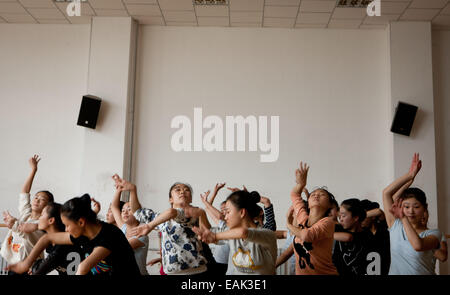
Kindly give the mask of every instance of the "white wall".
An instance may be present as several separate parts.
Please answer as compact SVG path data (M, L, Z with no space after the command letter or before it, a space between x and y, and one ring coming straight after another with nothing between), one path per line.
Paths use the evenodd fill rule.
M83 139L83 129L76 125L82 95L86 93L87 72L90 29L89 25L23 25L1 24L0 29L0 115L1 140L0 150L2 169L0 176L0 189L2 196L0 200L0 210L10 210L13 214L17 214L18 198L23 183L29 172L28 159L35 153L43 157L32 190L32 194L42 189L48 189L53 192L57 201L63 202L78 193L80 180ZM0 241L6 234L6 229L0 229Z
M437 173L437 188L438 210L439 218L438 222L440 230L448 234L450 233L450 187L449 183L450 175L450 158L448 153L450 149L450 56L450 31L433 31L433 64L435 116L436 138L436 155L437 161L436 165ZM440 274L450 274L450 263L448 262L441 264Z
M276 220L280 229L285 227L285 213L291 203L289 194L294 182L294 171L301 159L311 164L308 186L326 185L339 201L352 197L367 198L381 202L381 191L391 180L392 139L389 130L392 118L389 103L388 40L386 31L344 30L311 30L154 27L140 26L136 99L135 159L134 174L143 204L160 211L168 207L168 191L171 184L178 180L190 183L194 189L194 204L201 205L199 193L213 188L215 183L226 181L229 186L246 186L270 197L275 205ZM259 152L175 152L170 148L171 136L176 130L170 128L172 117L184 114L193 120L193 107L203 107L203 116L216 115L224 119L226 115L276 115L280 116L280 152L278 161L271 163L259 163ZM218 198L219 203L228 194L224 192Z

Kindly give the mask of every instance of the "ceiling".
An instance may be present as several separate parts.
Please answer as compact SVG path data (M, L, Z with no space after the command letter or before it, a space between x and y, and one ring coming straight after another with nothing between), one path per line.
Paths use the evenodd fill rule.
M66 13L67 3L56 3L52 0L0 0L0 23L71 24L90 23L92 16L130 16L145 25L170 26L205 26L238 27L271 27L294 28L333 28L362 29L382 29L391 21L431 21L434 28L450 29L450 0L381 0L381 16L367 17L366 8L342 7L337 7L337 0L229 0L227 5L198 6L193 4L193 0L89 0L82 4L81 16L69 17Z

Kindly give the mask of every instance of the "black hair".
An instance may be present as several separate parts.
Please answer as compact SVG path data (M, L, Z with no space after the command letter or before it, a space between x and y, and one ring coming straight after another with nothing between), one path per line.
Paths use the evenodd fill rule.
M43 190L36 193L43 193L47 195L48 199L48 203L50 203L54 202L54 198L53 194L49 191L45 190Z
M351 213L353 217L359 217L359 222L361 222L367 217L366 212L359 199L355 198L351 198L343 201L341 204L345 209Z
M333 197L330 201L332 208L333 206L336 207L338 209L339 209L339 205L337 201L336 201Z
M375 209L380 208L380 207L379 203L370 201L371 200L365 199L363 200L361 200L361 205L364 209L365 211L369 211Z
M58 203L52 202L46 206L46 211L48 215L49 218L53 218L55 219L55 223L54 224L56 228L59 232L64 232L65 230L65 226L62 221L61 218L61 211L62 205Z
M426 200L426 196L424 192L421 189L414 187L410 188L407 188L403 193L400 198L403 200L409 199L410 198L414 198L421 203L424 208L427 209L428 209L428 205Z
M261 198L258 192L254 191L250 192L242 190L236 191L230 194L226 200L232 202L234 206L235 206L239 209L246 209L250 218L253 219L259 216L261 207L257 205Z
M87 222L93 223L97 223L97 217L96 213L92 210L91 205L91 198L89 194L85 194L80 197L76 197L69 200L64 203L61 209L61 214L62 214L69 219L73 221L77 221L81 218L85 218Z
M119 201L119 210L122 211L122 209L126 202L122 201Z

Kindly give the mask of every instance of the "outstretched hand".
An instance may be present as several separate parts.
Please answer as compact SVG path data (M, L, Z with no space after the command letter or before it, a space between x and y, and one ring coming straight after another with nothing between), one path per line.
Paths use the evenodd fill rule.
M131 191L135 189L136 187L134 184L121 178L117 175L119 174L114 174L112 177L115 182L115 187L117 190L124 191Z
M12 229L13 226L17 220L17 219L10 214L9 211L4 211L3 214L3 219L5 224L6 224L9 229Z
M403 208L403 200L400 198L399 198L395 200L395 201L392 205L389 211L391 212L394 217L400 219L404 217Z
M300 162L299 169L296 169L295 173L296 181L297 184L303 187L305 187L307 182L307 175L309 170L309 166L306 163Z
M30 167L34 170L37 170L39 161L41 160L38 155L34 155L33 157L29 159L29 163Z
M202 227L193 227L192 229L197 235L199 240L201 240L201 241L209 244L211 243L215 243L217 242L215 233L211 232L210 230L206 228L201 226Z
M151 232L152 228L146 224L142 224L128 231L127 232L127 237L129 232L129 236L131 237L135 236L139 238L140 237L147 235Z
M97 214L100 212L101 208L101 206L99 202L93 198L91 198L91 202L93 207L93 211Z
M414 153L410 168L408 173L414 178L418 173L420 170L422 166L422 162L419 158L419 154L418 153Z
M233 192L240 191L241 191L241 189L237 188L238 187L230 188L232 187L227 187L227 189ZM243 185L243 189L242 190L248 192L247 187L246 189L245 185Z
M216 193L226 185L226 183L217 183L215 186L214 190Z
M208 191L202 194L200 194L202 202L206 205L207 202L209 205L208 197L210 193L209 189Z

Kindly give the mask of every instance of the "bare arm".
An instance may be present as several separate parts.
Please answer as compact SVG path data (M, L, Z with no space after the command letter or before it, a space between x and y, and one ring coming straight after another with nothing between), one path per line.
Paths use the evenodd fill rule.
M142 207L138 199L136 185L119 177L116 173L112 178L115 182L116 189L120 189L122 191L129 191L130 193L130 201L129 199L131 209L133 213L134 214L138 209L142 208Z
M277 239L286 239L287 237L287 231L285 230L276 230L275 232Z
M31 168L31 171L24 184L22 188L21 193L30 193L33 181L38 168L38 164L40 160L39 156L38 155L34 155L33 157L29 159L29 163Z
M102 260L111 254L111 251L106 248L100 246L95 248L94 249L91 254L82 261L79 265L77 270L76 275L84 275L88 273L95 266Z
M395 217L390 210L392 206L396 200L398 199L394 200L394 196L400 196L403 192L409 185L413 183L415 177L420 170L423 162L419 158L419 154L415 153L412 160L411 166L409 172L402 176L398 178L387 187L383 191L383 203L386 220L389 228L392 226L396 218Z
M111 210L112 212L117 225L121 229L124 223L124 222L121 216L120 205L120 200L121 192L123 192L119 189L116 189L113 198L111 205Z
M333 239L337 241L344 242L351 242L353 239L353 235L351 233L343 232L335 232L333 235Z
M7 269L20 274L26 272L31 267L34 262L39 256L50 244L67 245L71 245L72 243L70 239L70 233L61 232L60 233L44 234L39 240L33 248L29 255L22 261L16 264L8 265Z
M417 251L423 251L432 250L436 249L439 245L440 240L439 242L438 238L433 235L428 236L421 239L411 224L406 216L402 216L401 220L404 228L408 239L412 247Z
M201 199L205 207L206 212L213 218L216 223L218 223L222 220L224 220L224 217L222 213L212 205L212 201L210 200L208 200L209 191L208 191L203 194L201 194Z
M447 261L448 254L448 250L447 243L446 241L441 241L440 245L440 249L439 249L434 252L434 256L442 262L444 262L443 263Z
M294 251L293 242L286 250L277 257L276 263L276 267L278 267L283 264L294 254Z
M225 185L227 183L217 183L214 188L213 193L211 197L208 202L212 205L217 195L221 188L222 189Z
M171 219L174 219L178 214L177 210L173 208L169 208L169 209L165 211L157 216L150 222L146 224L143 224L130 230L130 235L140 237L148 234L157 226Z

